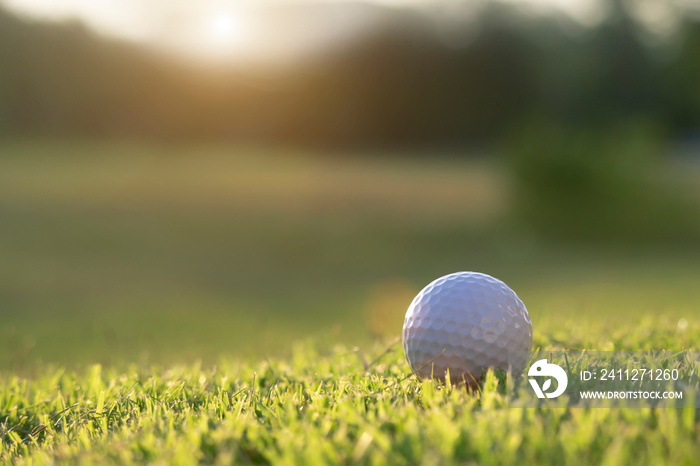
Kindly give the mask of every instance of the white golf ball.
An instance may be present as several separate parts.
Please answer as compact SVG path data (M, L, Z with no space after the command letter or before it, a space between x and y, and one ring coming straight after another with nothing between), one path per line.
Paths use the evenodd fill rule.
M428 285L415 297L406 314L402 334L404 354L413 372L422 378L433 377L444 381L447 369L452 383L465 382L473 386L478 383L484 370L491 368L510 370L515 374L521 373L525 366L532 344L532 324L526 307L516 294L503 282L486 274L471 272L457 272L437 279Z

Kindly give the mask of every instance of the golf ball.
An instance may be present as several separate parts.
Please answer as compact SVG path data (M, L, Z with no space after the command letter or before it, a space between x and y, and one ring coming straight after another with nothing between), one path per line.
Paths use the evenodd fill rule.
M464 382L473 386L478 383L483 371L489 368L503 369L518 374L524 369L532 344L532 324L526 307L516 294L503 282L486 274L473 272L457 272L437 279L425 287L413 300L406 313L402 334L404 354L413 372L422 378L433 377L444 381L447 369L452 383Z

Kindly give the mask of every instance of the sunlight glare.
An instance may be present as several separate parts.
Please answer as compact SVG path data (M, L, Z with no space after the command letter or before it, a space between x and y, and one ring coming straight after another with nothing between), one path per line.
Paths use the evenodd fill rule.
M225 43L229 43L235 40L236 38L238 28L236 22L232 16L227 14L217 14L210 19L210 30L212 35L212 39Z
M202 20L199 32L194 34L199 37L192 37L193 52L205 59L219 59L227 57L242 51L246 45L247 37L245 25L240 15L229 12L218 12L205 16Z

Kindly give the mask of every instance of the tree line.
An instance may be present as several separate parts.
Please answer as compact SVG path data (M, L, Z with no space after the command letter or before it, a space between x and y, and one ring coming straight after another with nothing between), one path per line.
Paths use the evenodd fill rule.
M495 5L480 15L478 35L459 47L450 47L441 42L427 18L412 14L398 14L376 26L372 32L329 52L286 67L231 67L206 70L135 45L97 36L78 23L46 24L26 22L0 10L0 135L58 135L62 136L227 139L345 147L490 144L499 141L515 127L533 120L555 121L573 125L598 126L631 117L651 119L674 135L700 130L700 24L686 19L673 40L651 44L631 17L620 9L597 27L574 33L554 18L527 18L515 10Z

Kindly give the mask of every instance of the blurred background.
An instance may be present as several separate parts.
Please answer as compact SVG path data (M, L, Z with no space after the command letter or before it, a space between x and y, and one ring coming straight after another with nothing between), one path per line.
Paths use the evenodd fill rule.
M700 311L700 0L410 0L324 1L0 0L0 367L21 370L37 361L63 363L212 360L222 353L256 357L287 352L295 341L307 337L363 347L399 336L405 310L421 287L439 276L459 270L482 271L503 279L525 300L537 332L594 318L613 328L631 317L677 321L679 337Z

